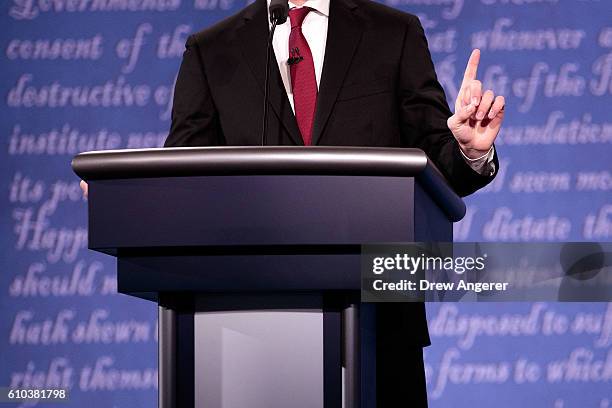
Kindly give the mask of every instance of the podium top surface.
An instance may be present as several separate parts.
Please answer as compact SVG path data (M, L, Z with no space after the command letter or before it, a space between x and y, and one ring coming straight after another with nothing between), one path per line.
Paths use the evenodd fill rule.
M465 203L452 189L439 171L422 150L406 148L340 147L315 146L311 147L260 146L246 146L244 147L215 147L169 148L99 151L82 153L73 158L72 167L77 175L87 181L121 179L243 175L292 175L339 176L414 177L454 221L461 219L465 213Z

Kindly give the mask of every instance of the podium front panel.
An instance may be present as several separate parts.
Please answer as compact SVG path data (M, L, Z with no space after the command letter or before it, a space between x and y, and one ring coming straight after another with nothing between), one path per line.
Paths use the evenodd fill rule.
M224 176L105 180L91 181L89 213L97 216L89 218L90 248L99 250L125 248L230 246L360 244L372 242L412 241L414 179L409 177L329 176Z

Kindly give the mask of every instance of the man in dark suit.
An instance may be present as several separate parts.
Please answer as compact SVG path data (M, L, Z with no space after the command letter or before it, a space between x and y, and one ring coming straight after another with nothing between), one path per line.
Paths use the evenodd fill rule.
M417 17L366 0L291 0L289 21L277 28L271 67L267 141L268 145L307 145L413 147L424 149L459 195L467 195L489 183L495 175L498 165L493 143L503 120L504 99L490 91L483 92L476 75L480 54L476 49L470 57L453 115L449 110L444 93L437 79L422 27ZM267 37L269 30L266 0L256 0L253 4L213 26L189 37L175 88L172 124L165 146L259 145L262 120ZM377 401L379 407L427 406L422 353L422 347L429 344L424 304L382 304L377 307ZM399 405L395 397L402 395L403 403Z
M481 84L475 79L480 53L477 49L471 55L453 116L448 108L444 93L437 79L422 27L418 18L367 0L295 0L290 3L289 21L277 29L271 67L267 145L307 145L417 147L423 149L436 164L458 194L468 195L492 181L498 166L493 144L503 119L504 100L490 91L482 93ZM266 47L269 30L266 0L257 0L251 6L211 27L189 37L176 85L171 132L164 146L260 145L266 60ZM422 352L422 347L429 344L424 304L382 304L377 307L377 406L382 407L423 407L427 405ZM396 399L399 392L402 397L402 404Z
M492 145L503 118L503 97L495 97L491 91L482 93L480 83L475 80L479 54L477 50L472 53L453 116L448 108L443 90L437 80L422 28L417 17L365 0L295 0L290 7L303 5L312 9L303 22L305 36L312 49L310 60L301 60L298 65L314 64L314 70L305 70L306 75L317 74L316 108L308 113L314 116L308 135L302 135L295 108L300 102L286 81L290 67L277 55L277 64L271 63L270 106L268 121L267 145L316 145L408 147L421 147L437 165L457 193L467 196L491 181L498 166ZM265 0L257 0L240 12L203 31L189 37L176 85L171 132L165 146L259 145L263 111L263 97L268 29L268 14ZM316 18L327 23L316 27L313 37L308 39L307 23ZM322 40L315 33L325 31L323 46L312 42ZM323 49L324 58L317 54L316 48ZM322 64L321 72L317 73L317 66Z

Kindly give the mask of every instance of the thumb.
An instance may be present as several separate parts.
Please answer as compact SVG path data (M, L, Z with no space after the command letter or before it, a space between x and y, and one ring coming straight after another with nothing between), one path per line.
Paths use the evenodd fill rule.
M461 125L468 121L470 117L475 113L476 107L473 103L471 103L463 107L462 107L455 112L455 114L450 117L447 122L448 126L451 130L457 128Z
M80 188L82 189L83 195L86 199L88 196L88 184L83 180L81 180L80 183Z

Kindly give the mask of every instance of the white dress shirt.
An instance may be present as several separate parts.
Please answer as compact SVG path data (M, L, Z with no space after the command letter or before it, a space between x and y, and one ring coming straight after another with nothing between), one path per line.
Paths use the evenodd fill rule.
M302 24L302 31L311 51L314 65L317 86L319 88L325 53L328 25L330 0L307 0L301 7L308 7L312 9L305 17ZM289 17L285 23L277 25L273 40L273 48L281 76L292 109L295 113L292 88L291 87L290 68L287 62L289 55L289 37L291 30ZM494 149L492 146L488 153L477 159L470 159L461 152L468 165L475 171L482 175L492 175L495 170L493 162L494 154ZM298 7L289 1L289 9Z

